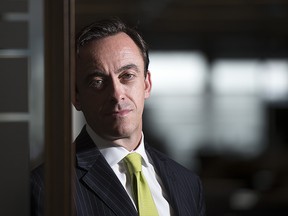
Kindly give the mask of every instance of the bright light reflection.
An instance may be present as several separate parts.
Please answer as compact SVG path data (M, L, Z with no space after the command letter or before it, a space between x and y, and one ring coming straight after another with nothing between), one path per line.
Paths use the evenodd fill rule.
M153 89L153 93L158 94L166 94L164 95L179 94L183 95L200 93L204 90L207 68L206 70L207 64L202 54L195 52L151 52L149 56L150 56L150 69L152 76Z
M262 91L265 98L270 99L284 98L287 96L288 92L288 61L274 60L275 61L270 60L263 64L262 81Z
M200 148L205 148L218 153L237 153L245 157L254 156L260 153L265 147L262 142L265 125L265 120L263 116L263 100L282 100L288 97L288 61L281 60L239 59L218 59L210 67L201 54L196 52L152 52L150 56L151 60L152 88L152 96L146 103L149 115L146 120L150 121L149 130L155 132L154 136L162 139L171 155L179 162L189 167L195 167L194 154Z
M258 85L259 73L259 62L255 60L217 60L212 67L212 88L215 93L226 94L250 94L257 93L258 89Z

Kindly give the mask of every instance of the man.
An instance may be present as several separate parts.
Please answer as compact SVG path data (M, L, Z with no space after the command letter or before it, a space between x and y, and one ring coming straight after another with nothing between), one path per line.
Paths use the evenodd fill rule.
M190 171L173 161L144 142L144 136L142 130L142 117L145 99L149 98L152 86L151 74L148 69L149 61L147 45L138 33L117 19L110 19L97 22L85 28L79 34L77 38L76 77L76 97L73 103L76 109L83 112L87 123L76 140L76 191L75 202L77 215L90 216L98 215L103 216L135 216L142 213L139 206L146 201L141 201L135 188L136 180L130 172L126 156L136 152L140 156L142 163L142 173L149 188L151 199L155 208L155 215L167 216L171 215L188 216L205 215L205 207L201 183L198 177ZM35 215L42 215L43 209L43 177L41 168L37 168L32 175L32 204ZM149 212L144 216L151 216Z

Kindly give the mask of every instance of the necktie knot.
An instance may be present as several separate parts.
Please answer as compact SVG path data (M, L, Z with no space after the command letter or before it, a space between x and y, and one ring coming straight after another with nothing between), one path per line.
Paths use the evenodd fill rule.
M132 153L128 154L125 158L125 160L127 164L129 171L132 175L132 173L140 172L142 169L142 159L140 154L136 153Z

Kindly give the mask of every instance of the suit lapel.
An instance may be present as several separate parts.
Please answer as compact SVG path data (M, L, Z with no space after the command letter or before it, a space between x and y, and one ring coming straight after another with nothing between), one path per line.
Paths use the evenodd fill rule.
M77 166L82 169L86 170L81 178L84 183L84 185L93 191L115 214L120 216L137 215L137 212L126 191L117 177L114 172L104 158L84 128L78 137L77 136L76 143L76 150Z
M177 185L177 178L174 171L166 164L168 163L167 158L163 157L162 156L161 154L157 154L154 150L147 145L146 144L146 149L151 157L153 161L154 166L156 169L156 171L159 176L160 177L163 184L166 192L168 196L169 200L167 200L171 206L173 210L174 215L184 215L181 209L182 209L181 194L179 194L179 191Z

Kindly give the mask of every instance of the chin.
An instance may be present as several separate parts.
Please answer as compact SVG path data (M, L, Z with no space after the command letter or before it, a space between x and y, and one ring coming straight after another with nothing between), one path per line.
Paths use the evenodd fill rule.
M114 129L113 134L116 134L114 135L120 138L123 137L128 137L132 135L135 130L134 130L130 128L119 128L115 130Z

